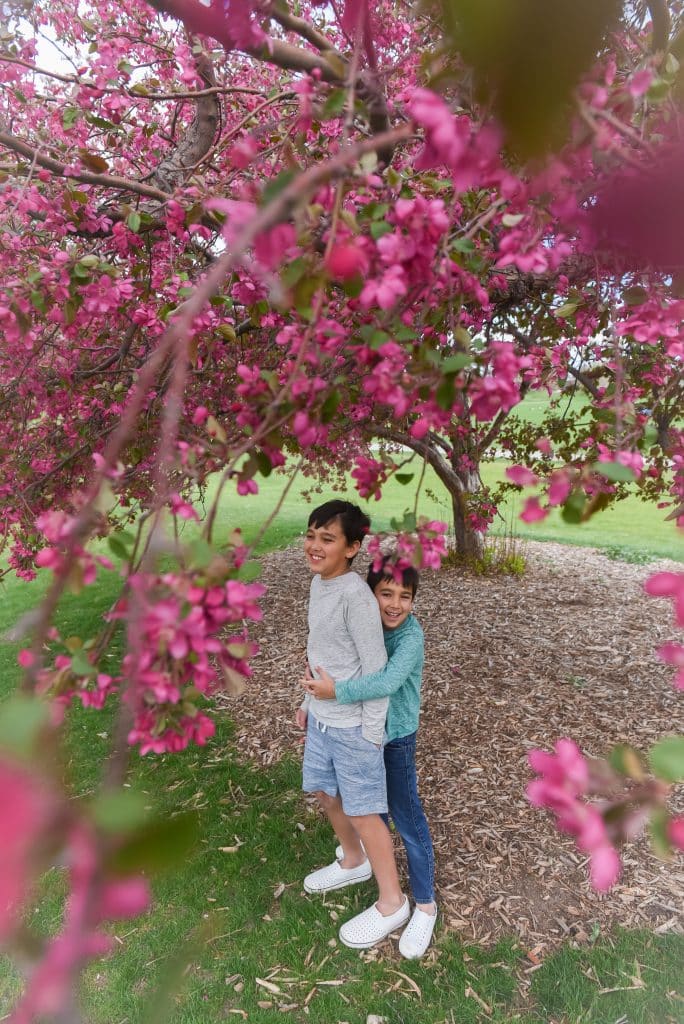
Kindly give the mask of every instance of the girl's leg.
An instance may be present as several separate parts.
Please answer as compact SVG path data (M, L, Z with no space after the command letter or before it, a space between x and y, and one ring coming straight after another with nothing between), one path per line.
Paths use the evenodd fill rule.
M410 885L417 906L427 913L435 913L434 874L434 852L428 823L418 794L415 763L416 737L414 733L392 741L385 746L384 755L386 771L389 813L403 841L407 855Z

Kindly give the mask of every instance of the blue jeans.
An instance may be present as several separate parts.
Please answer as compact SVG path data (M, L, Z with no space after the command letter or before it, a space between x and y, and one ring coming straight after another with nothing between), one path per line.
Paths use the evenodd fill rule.
M409 879L414 899L417 903L429 903L434 901L434 857L432 841L426 817L417 790L416 765L416 732L409 735L395 739L387 743L384 749L389 814L405 846L408 863Z

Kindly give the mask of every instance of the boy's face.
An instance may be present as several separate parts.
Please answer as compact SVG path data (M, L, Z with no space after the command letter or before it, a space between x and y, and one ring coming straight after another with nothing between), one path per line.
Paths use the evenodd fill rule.
M395 629L403 623L412 611L414 598L411 587L407 587L389 578L380 581L375 587L374 594L378 603L383 627L390 630Z
M304 551L310 570L320 575L322 579L326 580L334 578L347 572L349 568L349 560L355 556L360 547L360 541L348 542L337 519L333 519L322 526L309 526L306 533L304 543Z

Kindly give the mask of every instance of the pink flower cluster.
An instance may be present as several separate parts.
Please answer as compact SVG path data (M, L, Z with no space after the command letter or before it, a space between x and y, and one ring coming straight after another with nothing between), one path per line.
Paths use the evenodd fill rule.
M62 509L44 513L36 519L36 526L48 542L50 546L44 548L36 554L35 563L38 567L50 568L57 576L68 569L71 578L77 578L77 582L89 585L95 581L98 565L108 569L115 568L110 560L100 555L93 555L79 545L70 546L70 537L75 525L76 520ZM67 549L71 552L67 567Z
M541 750L531 750L528 756L531 767L542 777L529 783L527 789L527 797L534 806L547 808L555 814L557 827L561 830L575 836L578 848L589 856L591 881L594 888L600 891L608 890L616 881L620 872L620 859L617 851L609 839L604 819L598 809L581 799L588 792L590 780L589 764L571 739L560 739L555 746L555 755Z
M26 989L12 1015L13 1024L32 1024L36 1019L56 1015L67 1006L79 973L88 960L108 953L113 946L114 938L101 930L104 922L137 916L148 908L150 897L149 884L142 876L108 878L102 872L99 839L89 821L79 817L58 793L22 766L0 758L0 786L3 796L0 812L0 829L3 839L0 849L0 939L8 940L19 925L20 911L36 874L45 866L46 857L60 852L68 867L69 891L60 932L47 941L42 956L32 969Z
M369 557L373 559L373 567L376 572L381 569L389 553L389 566L399 582L403 570L408 567L438 569L447 554L446 536L447 524L440 521L419 520L413 532L399 532L391 536L391 551L388 552L388 535L377 534L370 538L367 549Z
M262 614L258 602L264 591L261 585L224 577L231 569L219 560L216 568L222 579L211 579L197 571L156 575L137 574L129 578L130 596L117 605L112 618L135 620L136 643L123 660L123 674L131 682L124 698L134 706L135 720L128 742L140 745L140 754L183 750L191 741L202 745L214 733L214 723L193 703L201 695L210 696L223 686L234 687L251 674L248 660L258 649L247 638L244 628L234 635L224 636L225 628L248 619L258 621Z
M378 501L381 497L381 487L387 481L388 468L384 463L362 456L358 456L355 463L355 467L350 474L356 481L356 487L361 497L366 498L373 497Z
M513 344L505 342L495 342L490 347L489 351L492 367L491 374L475 378L469 392L472 414L479 420L491 420L500 411L507 412L520 401L519 386L516 379L519 373L531 365L531 357L518 355Z

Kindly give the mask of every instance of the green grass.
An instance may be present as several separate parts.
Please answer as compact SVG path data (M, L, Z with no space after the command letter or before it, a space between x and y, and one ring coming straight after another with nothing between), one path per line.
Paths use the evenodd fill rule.
M662 558L684 561L684 532L664 520L662 512L632 494L612 508L596 515L586 523L574 525L564 523L557 508L540 524L525 524L518 518L524 499L517 493L508 498L492 528L494 534L514 533L524 539L547 541L613 550L613 557L651 559ZM381 501L360 499L349 477L345 490L325 488L310 496L311 481L303 479L295 483L286 497L277 518L262 542L262 549L286 544L303 534L309 512L319 503L334 495L348 498L361 505L371 517L373 529L388 530L393 517L401 517L404 511L414 507L416 490L420 475L420 464L416 458L414 479L407 485L401 485L392 479L383 487ZM259 478L259 495L240 497L233 490L225 492L217 519L216 537L226 536L237 523L243 523L246 539L254 537L265 516L274 508L285 485L284 477L274 472L268 479ZM427 469L418 506L418 513L451 522L451 507L449 495L432 470ZM483 478L486 485L493 486L504 479L506 462L499 461L483 465Z
M217 736L210 746L163 759L134 757L129 781L163 819L190 808L200 815L199 844L174 871L156 879L154 907L146 916L116 925L115 955L90 965L82 982L85 1017L92 1024L198 1024L245 1019L254 1024L281 1021L364 1024L368 1012L387 1017L393 1024L511 1024L612 1024L624 1018L631 1024L665 1024L683 1020L681 996L684 941L681 937L620 932L582 950L564 948L534 973L530 999L521 996L516 973L529 962L513 939L487 949L465 946L438 928L435 959L411 964L394 955L378 961L342 947L336 940L338 924L374 898L371 884L321 900L302 893L302 875L331 857L332 838L328 826L305 806L299 791L299 766L291 759L267 770L238 764L231 746L231 723L219 716ZM96 712L74 707L69 715L65 744L67 773L74 795L87 796L96 788L109 745L114 710ZM115 596L116 577L102 572L97 584L79 596L67 595L58 613L62 634L94 634ZM56 868L41 881L31 921L38 931L51 935L59 925L65 891L63 872ZM42 578L29 585L8 579L0 608L0 637L39 599L46 581ZM17 683L16 644L0 643L0 700L10 694ZM0 963L0 1016L8 1012L19 991L19 978L7 959ZM300 531L306 508L294 497L271 540L280 543ZM222 510L221 530L249 505L238 499ZM253 518L243 518L246 535L255 536L260 521L256 503ZM631 988L635 972L643 979L645 989ZM277 993L257 984L257 977L279 987Z

